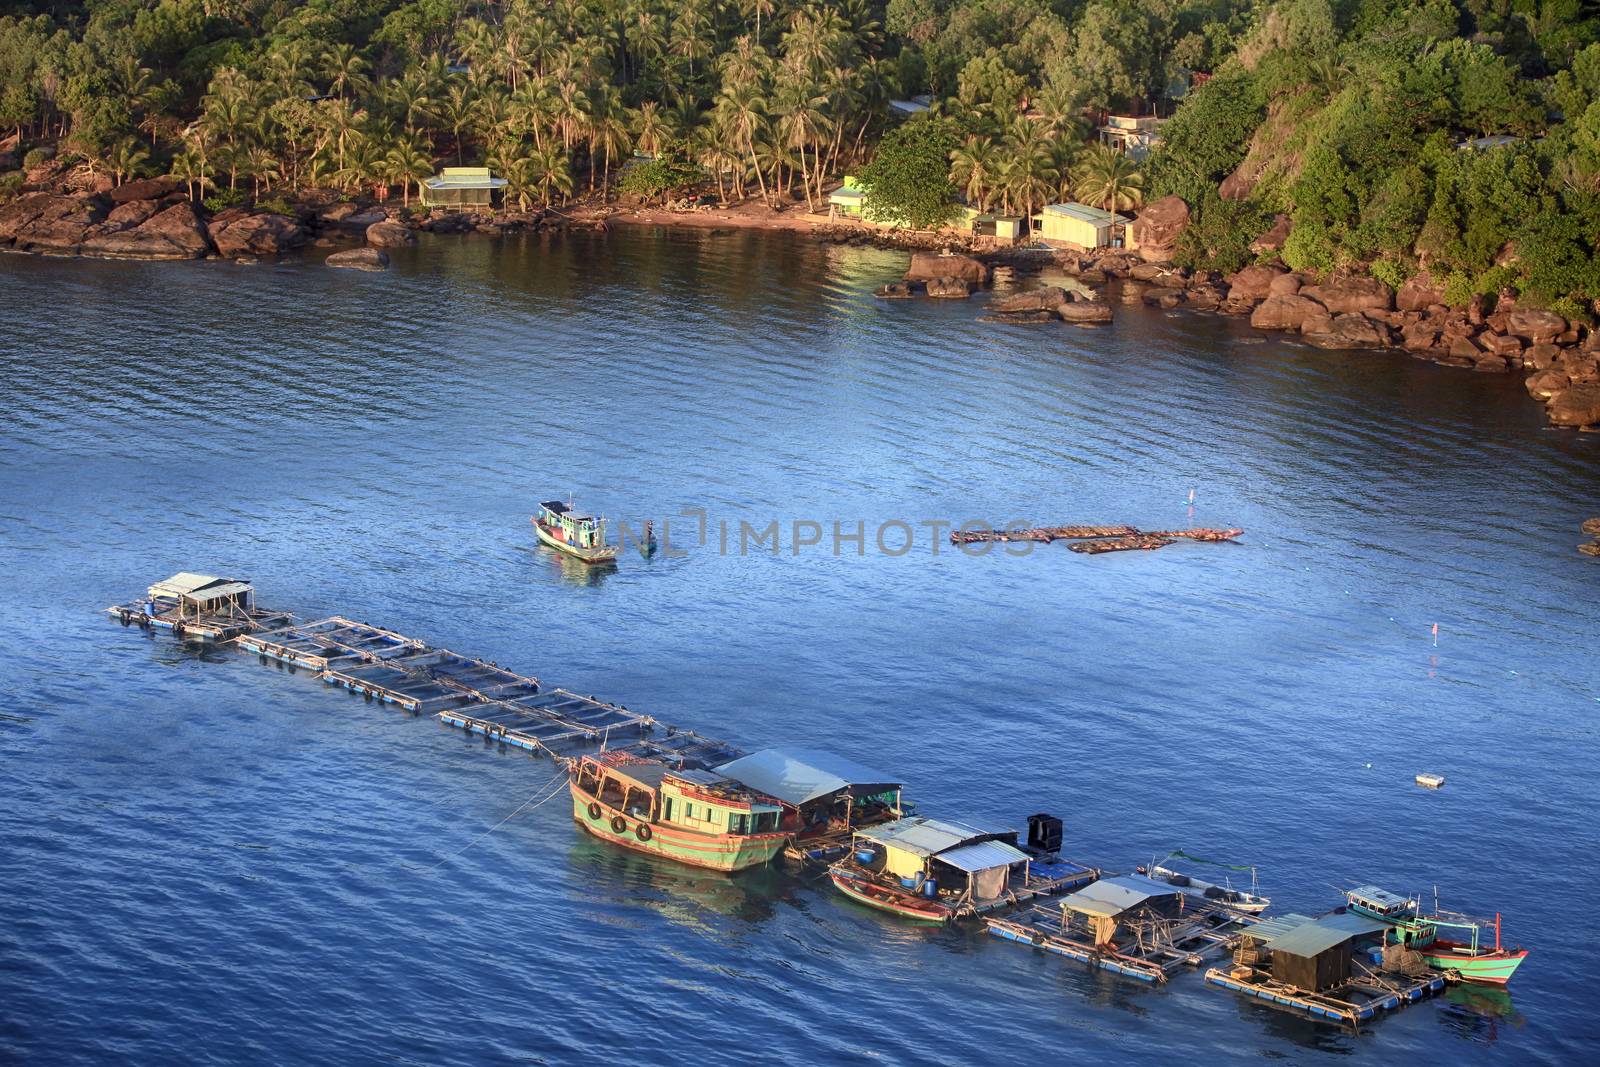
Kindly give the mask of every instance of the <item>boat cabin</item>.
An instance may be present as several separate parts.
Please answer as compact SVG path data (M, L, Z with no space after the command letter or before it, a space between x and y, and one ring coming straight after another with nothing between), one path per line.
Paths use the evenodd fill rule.
M1179 917L1184 909L1182 890L1137 874L1104 877L1066 897L1062 903L1062 933L1068 935L1075 930L1082 930L1096 948L1113 945L1124 928L1132 931Z
M632 759L614 762L603 756L584 756L576 774L576 788L606 806L638 820L713 835L747 835L778 832L783 809L776 801L716 772L696 769L675 769L661 762Z
M154 614L163 610L174 611L179 622L198 622L205 616L235 617L246 621L254 604L254 590L248 582L181 571L170 578L148 587L148 613Z
M557 534L565 543L578 548L597 548L605 545L605 529L607 520L577 513L569 503L560 501L546 501L540 503L539 523Z
M1418 910L1416 901L1374 886L1364 886L1347 892L1346 898L1351 908L1378 918L1396 922L1414 918Z
M924 817L913 817L857 830L853 836L856 864L876 877L932 899L945 898L981 909L985 903L1002 900L1014 878L1020 885L1027 882L1028 856L1014 845L1016 832L992 832Z
M901 816L902 784L892 780L890 776L839 756L815 748L764 749L718 767L716 771L782 803L785 810L785 827L802 836L811 836L884 822Z

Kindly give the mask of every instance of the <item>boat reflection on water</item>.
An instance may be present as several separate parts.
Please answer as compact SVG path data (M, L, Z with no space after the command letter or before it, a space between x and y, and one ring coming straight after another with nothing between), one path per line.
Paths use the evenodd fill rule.
M1460 1037L1483 1043L1498 1041L1504 1028L1519 1029L1526 1024L1526 1018L1516 1009L1510 992L1505 988L1473 983L1462 983L1451 986L1445 993L1443 1015L1448 1027Z
M704 929L707 911L746 924L766 923L798 886L778 865L772 864L732 874L704 870L618 848L582 833L575 835L569 856L574 869L580 872L580 882L592 888L610 887L620 902L655 910L676 924Z
M598 586L618 571L615 560L598 563L587 563L547 547L538 546L534 550L563 582L580 586Z

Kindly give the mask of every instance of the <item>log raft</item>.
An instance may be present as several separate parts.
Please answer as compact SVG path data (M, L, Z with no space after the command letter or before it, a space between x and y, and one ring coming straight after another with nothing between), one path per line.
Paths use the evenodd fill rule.
M1049 543L1059 540L1074 541L1069 547L1073 551L1086 554L1134 550L1154 550L1181 540L1204 542L1232 541L1244 533L1242 529L1193 528L1184 530L1144 531L1130 525L1062 525L1019 529L955 530L950 533L950 542L955 545L1026 542Z

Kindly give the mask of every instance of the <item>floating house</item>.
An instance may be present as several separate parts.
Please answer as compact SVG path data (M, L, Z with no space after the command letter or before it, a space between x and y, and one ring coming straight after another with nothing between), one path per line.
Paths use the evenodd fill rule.
M971 914L1013 902L1007 892L1014 878L1026 882L1029 856L1015 846L1016 833L987 831L965 825L922 817L912 817L858 830L853 835L854 855L830 868L830 875L837 888L857 901L904 917L944 923L960 914Z
M1444 988L1443 976L1431 971L1418 953L1398 945L1383 947L1387 924L1352 912L1339 912L1315 918L1294 914L1256 921L1245 933L1231 968L1213 968L1206 973L1207 982L1314 1016L1357 1026L1380 1013Z
M1107 247L1119 247L1123 244L1126 226L1131 219L1101 209L1078 203L1049 204L1031 219L1033 236L1044 241L1056 243L1079 250L1090 251Z
M857 218L864 218L866 193L854 176L846 175L841 186L829 194L828 201L830 213Z
M1101 878L1063 898L1058 909L1037 905L1022 914L987 919L991 935L1026 944L1145 982L1165 983L1173 972L1223 954L1235 947L1248 918L1209 901L1193 903L1179 888L1135 874Z
M155 626L170 629L178 636L210 640L228 640L266 625L280 624L288 618L287 614L257 609L253 587L248 581L187 572L181 572L148 587L146 599L108 608L109 613L120 618L124 625Z
M801 853L796 858L823 859L831 849L843 850L853 829L897 819L902 815L902 785L891 776L829 752L809 748L763 749L716 768L716 772L779 801L785 808L784 826L794 832Z
M497 195L507 186L506 179L493 177L487 167L446 167L437 175L423 181L422 200L423 206L468 211L492 209Z

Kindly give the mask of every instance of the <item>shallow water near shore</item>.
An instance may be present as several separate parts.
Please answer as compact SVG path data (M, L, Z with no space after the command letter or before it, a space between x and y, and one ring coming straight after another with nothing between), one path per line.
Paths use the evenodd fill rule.
M904 254L817 244L789 234L621 231L508 239L428 239L378 276L288 264L139 264L0 257L0 564L7 661L0 739L0 1060L29 1062L818 1063L1124 1062L1137 1057L1572 1064L1597 1055L1590 877L1600 802L1588 786L1600 712L1595 646L1600 565L1575 553L1581 519L1600 512L1600 436L1552 432L1514 377L1456 372L1389 353L1327 353L1261 335L1232 320L1123 307L1108 330L980 324L981 302L875 302L869 292L904 269ZM1346 1035L1207 986L1193 973L1154 990L963 929L917 930L847 903L825 885L777 871L711 876L610 849L579 834L563 796L492 828L553 781L554 768L233 654L183 649L96 613L182 568L251 577L265 604L380 623L749 747L815 744L902 775L924 813L1016 826L1034 810L1063 815L1071 858L1123 870L1174 848L1257 865L1277 911L1320 912L1361 881L1506 916L1507 936L1535 949L1506 996L1458 990ZM1243 542L1087 557L1055 547L972 557L934 541L928 521L1244 526ZM684 553L587 573L534 546L526 521L537 500L568 493L617 519L667 521ZM817 523L822 543L792 551L795 523ZM738 542L777 521L781 551ZM1437 793L1411 783L1422 770L1447 776Z

